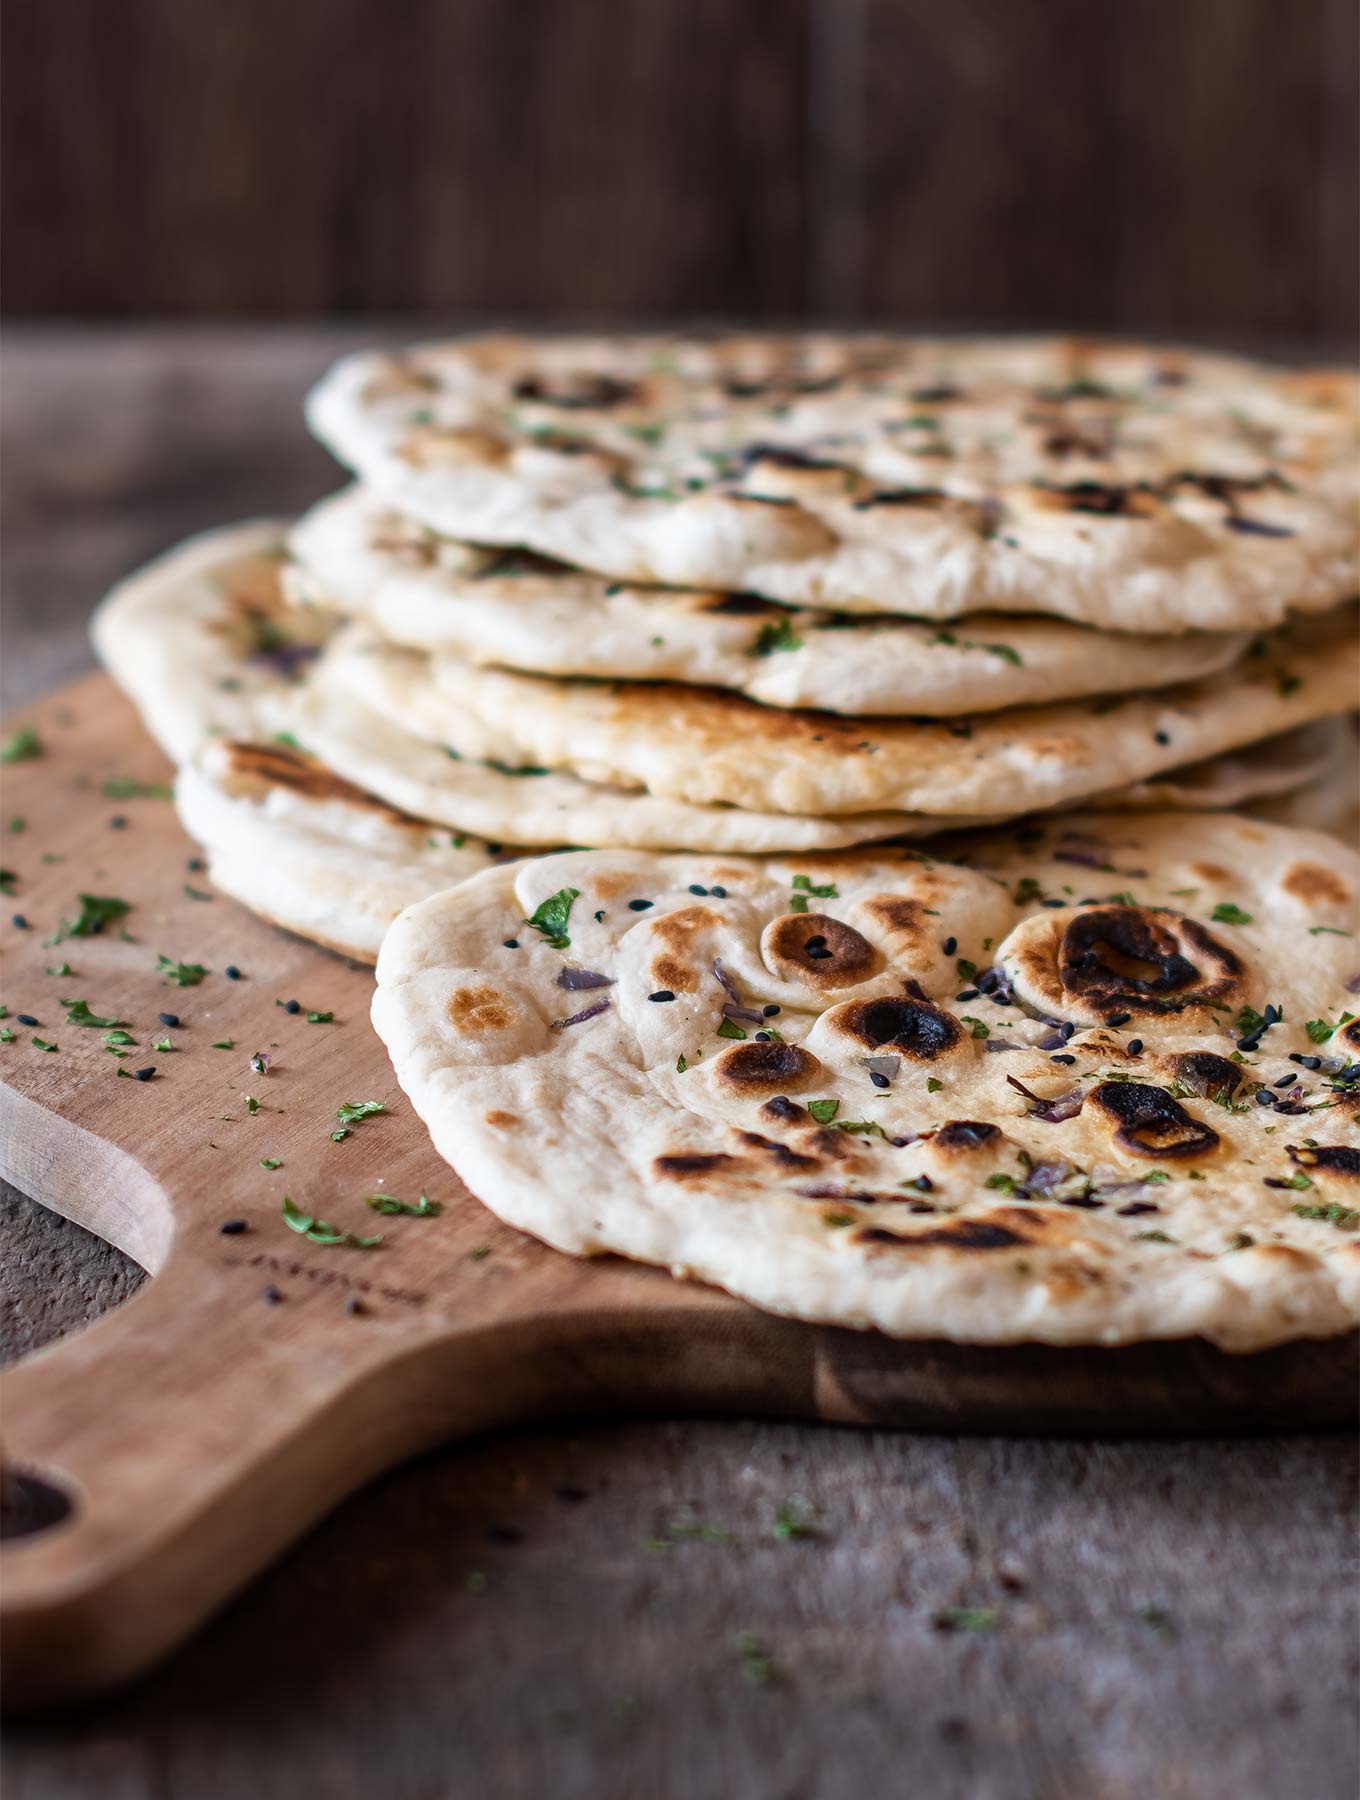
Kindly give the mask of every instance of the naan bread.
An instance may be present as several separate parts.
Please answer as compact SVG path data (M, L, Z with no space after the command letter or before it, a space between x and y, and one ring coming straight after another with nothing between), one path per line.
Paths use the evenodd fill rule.
M487 872L402 914L380 951L373 1016L400 1082L442 1153L493 1212L566 1252L622 1254L716 1283L774 1312L920 1338L1089 1345L1200 1336L1233 1351L1344 1332L1360 1322L1360 1021L1349 1020L1360 984L1360 858L1326 838L1226 817L1088 814L981 835L952 863L916 851L777 860L582 852Z
M493 550L440 537L392 512L377 496L355 487L320 503L290 533L292 592L363 618L381 636L403 645L530 673L687 682L731 689L769 706L820 708L848 714L948 716L1082 696L1147 689L1205 676L1235 663L1250 640L1243 634L1111 635L1055 618L981 614L949 623L782 608L752 595L641 586L611 581L516 551Z
M1357 383L1342 371L1287 372L1236 359L1161 348L1052 339L912 340L844 337L534 338L507 335L347 357L308 397L308 420L316 435L395 509L450 537L524 546L617 579L758 593L786 604L943 618L982 611L1048 613L1118 632L1232 631L1275 624L1292 611L1323 609L1357 591Z
M374 962L385 930L404 907L461 881L513 853L479 839L410 817L333 775L321 765L282 745L221 740L204 746L178 774L175 787L177 809L184 827L205 849L213 884L271 922L360 961Z
M96 609L90 628L98 658L137 707L148 730L172 761L182 762L205 738L255 734L261 700L295 685L336 623L333 612L290 603L280 584L286 525L283 521L257 521L202 533L174 548L114 587Z
M961 720L849 719L825 713L778 711L714 689L553 679L473 667L447 655L431 660L352 627L335 640L315 673L318 687L345 690L414 730L478 760L545 767L688 804L831 816L888 808L920 814L1004 817L1070 803L1355 707L1357 687L1355 616L1349 608L1329 618L1294 622L1233 671L1152 694L1015 709Z

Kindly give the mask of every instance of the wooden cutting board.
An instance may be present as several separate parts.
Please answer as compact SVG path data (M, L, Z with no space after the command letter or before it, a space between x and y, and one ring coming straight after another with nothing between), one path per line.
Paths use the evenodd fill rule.
M1347 1422L1354 1413L1360 1336L1232 1358L1199 1341L1082 1351L911 1343L773 1318L722 1293L615 1259L578 1263L498 1224L434 1155L367 1022L371 973L263 924L208 888L165 797L125 794L120 783L167 783L169 768L106 679L93 675L6 725L35 727L43 754L2 768L0 860L13 875L3 931L7 1044L0 1045L0 1175L118 1246L155 1275L125 1307L23 1363L4 1379L2 1423L9 1472L0 1611L10 1706L62 1701L128 1678L176 1644L341 1497L396 1461L453 1436L534 1419L687 1411L961 1430L1171 1432L1299 1428ZM317 1246L289 1230L280 1213L287 1194L307 1213L384 1241L372 1250ZM131 910L101 934L51 943L61 921L78 917L77 893L121 896ZM63 998L125 1021L137 1045L117 1060L96 1030L67 1023ZM378 1217L364 1202L374 1193L439 1201L439 1217ZM335 1140L339 1105L368 1099L388 1107ZM157 955L208 969L200 984L181 988L157 973ZM272 1059L264 1075L249 1066L257 1050Z

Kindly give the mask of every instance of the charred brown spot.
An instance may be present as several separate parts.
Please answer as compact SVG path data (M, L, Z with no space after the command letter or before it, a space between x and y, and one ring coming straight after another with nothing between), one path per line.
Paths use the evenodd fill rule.
M1285 892L1307 903L1328 902L1339 906L1346 905L1351 898L1350 891L1340 876L1333 870L1315 863L1300 861L1291 865L1282 878L1281 885Z
M886 1191L873 1191L824 1182L796 1190L800 1198L815 1200L832 1200L876 1205L881 1204L900 1205L907 1201L907 1196L900 1192ZM925 1204L925 1210L933 1212L938 1208L926 1203L918 1203L911 1208L916 1211L918 1205Z
M788 1043L751 1041L726 1049L715 1064L716 1078L726 1087L750 1094L776 1092L808 1085L820 1071L821 1065L813 1054L800 1046Z
M423 826L422 821L381 801L371 794L333 774L323 765L304 755L281 746L231 741L223 744L231 776L289 790L311 799L336 801L368 811L403 826Z
M502 1029L511 1022L512 1014L501 995L493 987L483 986L455 990L448 1003L448 1016L455 1026L466 1033L473 1034Z
M963 1041L963 1031L953 1015L927 1002L904 998L883 998L850 1004L838 1012L837 1023L872 1050L889 1046L916 1060L930 1061L951 1050Z
M861 1244L877 1244L909 1249L925 1246L944 1246L964 1250L987 1250L1023 1246L1028 1240L1008 1227L976 1219L956 1219L948 1223L908 1234L896 1232L880 1227L865 1226L855 1232L852 1241Z
M784 1144L752 1132L741 1131L736 1134L741 1145L763 1155L779 1168L802 1171L812 1170L820 1166L820 1159L815 1156L799 1152Z
M672 951L683 954L688 948L693 938L711 924L718 922L719 915L709 908L695 905L687 906L658 918L648 926L651 935ZM606 892L603 876L597 878L595 886L602 899L614 898L625 891L636 892L637 876L625 873L611 883L611 892Z
M945 501L947 497L940 489L903 487L904 488L878 490L854 503L855 510L865 510L882 507L933 508Z
M519 1116L500 1109L493 1109L486 1114L484 1121L488 1126L497 1129L510 1129L519 1123Z
M677 1180L706 1175L732 1166L736 1160L726 1153L676 1153L657 1156L653 1160L652 1168L658 1178Z
M852 985L874 973L880 961L877 951L861 934L843 922L828 915L810 912L786 914L768 926L763 947L768 961L778 974L787 979L795 975L817 987L843 987Z
M961 1120L948 1122L936 1132L932 1141L936 1148L949 1152L969 1152L987 1144L1001 1135L997 1126L985 1122Z
M1239 1066L1222 1057L1210 1052L1189 1052L1170 1056L1167 1060L1173 1079L1198 1095L1211 1097L1222 1093L1230 1098L1240 1085L1242 1077Z
M1174 1012L1224 993L1241 971L1239 959L1194 921L1182 919L1180 940L1144 908L1106 905L1076 914L1064 930L1058 948L1059 975L1064 991L1110 1009L1157 1014ZM1207 978L1180 948L1182 940L1203 955L1216 971Z
M1121 486L1090 481L1080 481L1068 484L1040 484L1044 491L1066 510L1085 515L1128 518L1149 516L1154 509L1155 501L1151 490L1143 484Z
M805 1108L790 1100L786 1096L780 1095L769 1100L760 1108L760 1114L763 1118L784 1123L801 1123L809 1117Z
M1131 1082L1105 1082L1096 1087L1089 1096L1090 1103L1104 1113L1116 1127L1115 1143L1134 1154L1152 1159L1187 1158L1215 1150L1220 1142L1217 1132L1192 1116L1164 1089Z
M1351 1050L1360 1052L1360 1018L1356 1018L1340 1028L1335 1035L1339 1041Z
M516 383L513 390L515 398L566 409L610 409L634 398L638 392L635 385L607 375L577 373L552 382L536 377L526 377Z
M1310 1147L1286 1146L1290 1159L1301 1167L1349 1178L1360 1178L1360 1148L1349 1146L1321 1145Z
M681 959L669 954L663 954L652 959L651 976L657 990L668 990L678 993L694 991L698 985L698 975L693 967Z

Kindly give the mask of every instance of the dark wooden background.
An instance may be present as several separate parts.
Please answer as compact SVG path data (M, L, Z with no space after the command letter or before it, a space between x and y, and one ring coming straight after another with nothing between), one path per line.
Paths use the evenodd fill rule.
M1357 326L1355 0L526 0L6 0L3 91L4 304L10 316L307 316L380 312L566 322L718 316L1072 324L1346 344Z

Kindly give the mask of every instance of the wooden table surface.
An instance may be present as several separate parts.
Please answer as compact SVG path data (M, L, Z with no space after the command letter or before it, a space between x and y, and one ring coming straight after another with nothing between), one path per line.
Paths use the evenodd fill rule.
M1349 1436L1139 1442L927 1437L761 1423L682 1421L527 1431L430 1456L351 1499L165 1667L123 1694L69 1715L9 1724L2 1753L6 1800L311 1800L553 1794L555 1800L741 1795L744 1800L871 1800L900 1793L968 1797L1350 1797L1357 1780L1357 1448ZM374 334L342 329L56 331L12 328L4 349L4 701L43 691L88 666L84 618L106 583L184 533L243 516L290 511L336 484L335 471L302 433L299 398L331 355ZM7 1190L0 1197L0 1350L9 1359L97 1315L136 1288L139 1270L85 1233ZM776 1513L800 1495L817 1534L779 1539ZM983 1609L954 1630L936 1622L947 1608Z

